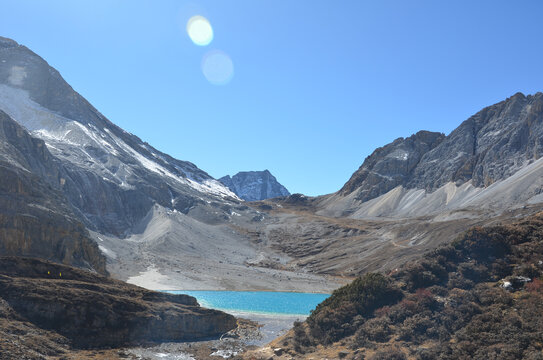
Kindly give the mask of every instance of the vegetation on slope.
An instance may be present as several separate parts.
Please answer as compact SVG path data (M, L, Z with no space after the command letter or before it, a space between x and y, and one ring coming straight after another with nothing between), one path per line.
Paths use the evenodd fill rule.
M341 358L360 359L543 359L543 230L543 212L513 225L471 229L453 242L428 253L419 261L410 263L386 276L370 273L335 291L330 298L318 306L305 323L296 323L292 332L283 340L292 355L317 352L323 349L349 349L338 354Z

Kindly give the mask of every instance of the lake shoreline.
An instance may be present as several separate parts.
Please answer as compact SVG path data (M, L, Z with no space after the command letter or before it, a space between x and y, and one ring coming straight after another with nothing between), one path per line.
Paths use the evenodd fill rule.
M170 293L183 293L195 297L202 306L223 311L232 315L238 319L238 328L214 340L182 343L170 343L149 347L142 347L127 349L129 354L138 358L158 360L179 359L200 359L204 360L225 358L234 359L241 359L245 352L263 346L284 335L291 329L295 321L304 321L309 315L311 310L330 294L271 291L250 291L246 292L215 290L202 291L198 290L192 291L177 290L175 291L164 291ZM301 302L307 305L302 313L284 313L285 306L297 309ZM258 308L259 302L263 302L270 306L269 309L276 309L284 311L255 311L253 307ZM220 307L220 301L224 301L232 307L237 305L238 309ZM201 299L207 295L213 296L206 299L215 303L208 303Z
M314 294L331 295L331 292L321 291L305 291L287 290L259 289L258 290L252 289L159 289L161 290L153 289L148 290L163 292L183 291L192 292L198 291L219 292L223 291L234 292L259 292L284 293L307 294Z
M242 359L245 352L250 350L254 350L271 342L284 334L291 329L294 321L303 321L307 316L266 316L242 313L238 312L228 312L237 317L243 325L243 331L237 331L235 336L228 334L218 339L191 342L173 343L165 343L152 346L146 346L130 348L123 350L126 357L130 359L169 360L214 360L225 358L236 360Z
M178 290L174 291L164 291L171 294L183 294L195 297L201 306L231 313L243 313L249 316L270 316L274 317L289 316L307 317L316 306L330 296L330 294L295 292L270 292L250 291L246 292L236 291L191 291Z
M220 262L209 262L186 257L183 271L171 267L167 267L151 259L142 263L130 263L119 259L118 261L112 261L108 263L108 270L114 277L148 289L157 291L166 290L205 291L253 291L272 292L276 291L287 292L322 293L327 294L347 283L352 282L352 278L315 274L300 270L289 270L250 266L243 264ZM121 255L127 251L113 245L118 243L108 242L107 246Z

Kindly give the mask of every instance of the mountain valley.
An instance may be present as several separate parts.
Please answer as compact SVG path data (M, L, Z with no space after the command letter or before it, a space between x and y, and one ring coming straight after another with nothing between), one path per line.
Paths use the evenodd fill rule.
M543 92L530 95L516 94L473 115L449 134L421 131L376 149L336 193L313 197L290 193L268 170L243 172L217 180L191 162L175 159L112 123L69 85L43 58L13 40L0 37L0 254L7 264L21 257L43 270L40 274L27 274L27 264L16 263L21 272L9 275L5 268L0 277L5 290L0 296L0 323L14 318L35 335L58 339L50 347L63 353L70 331L38 317L30 304L40 303L40 296L24 298L28 307L19 307L14 299L35 286L45 298L61 288L56 279L40 284L47 266L77 275L66 296L77 304L77 296L94 296L101 291L107 292L111 303L121 302L135 311L124 314L135 321L150 322L167 312L211 314L222 321L216 328L193 335L198 338L223 333L236 326L234 317L201 308L190 301L189 309L177 307L175 297L159 298L153 290L226 290L289 291L329 293L372 271L391 275L421 259L423 254L451 243L468 229L496 229L507 234L519 227L528 232L531 225L540 227L543 196ZM136 331L117 343L93 346L125 346L146 336ZM293 354L300 354L292 331L284 340ZM136 294L138 305L120 294L126 291ZM415 296L417 289L401 289L405 297ZM354 335L355 328L351 334L329 340L328 345ZM166 340L191 339L186 333ZM402 352L417 352L403 342ZM316 342L303 346L313 352ZM532 354L532 348L523 348L520 353ZM498 273L492 273L492 281L498 284ZM460 265L450 263L450 273ZM138 313L142 300L146 311ZM10 351L16 351L15 343L10 343ZM536 246L532 238L525 243Z
M375 150L337 193L312 198L299 194L290 195L269 172L248 172L220 179L236 190L243 184L271 184L254 191L269 191L266 196L285 195L275 199L247 202L242 200L230 189L191 163L174 159L119 128L106 119L63 80L59 73L26 47L4 38L0 43L0 108L46 145L56 169L53 173L44 172L45 165L31 170L62 194L73 216L84 224L102 252L112 275L136 284L163 289L267 289L328 291L368 270L386 270L397 266L424 250L453 239L459 231L473 225L491 224L513 214L520 216L537 210L543 185L540 138L542 134L543 93L527 96L519 94L482 110L464 122L449 135L423 131Z

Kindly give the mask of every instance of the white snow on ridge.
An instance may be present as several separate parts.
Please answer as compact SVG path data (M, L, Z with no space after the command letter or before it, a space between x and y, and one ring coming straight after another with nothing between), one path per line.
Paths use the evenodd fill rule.
M56 114L38 104L31 100L27 91L2 84L0 84L0 109L7 113L13 119L23 126L30 132L42 129L58 129L65 123L70 120Z
M54 155L61 157L65 160L76 163L83 167L92 167L95 171L99 171L104 179L111 181L126 189L134 188L128 181L128 177L133 176L130 164L124 163L118 158L122 152L136 160L142 167L159 175L167 177L176 182L189 186L198 191L221 197L239 198L220 182L213 179L198 181L192 172L184 169L178 165L174 165L176 170L186 175L187 178L174 173L158 163L144 156L106 128L102 131L92 124L85 125L57 114L31 100L27 91L9 86L0 84L0 108L35 136L44 140ZM99 149L108 155L107 162L94 158L84 148L88 146ZM167 162L162 156L153 154L158 159ZM141 146L150 151L149 147L143 145ZM68 155L64 154L68 149Z
M161 165L145 157L112 133L107 129L105 129L118 146L133 156L145 168L162 176L166 176L176 181L190 186L199 191L209 193L223 197L227 197L238 198L230 190L216 180L211 179L205 180L201 183L195 181L189 178L184 178L173 173Z
M109 135L113 139L117 146L129 154L133 157L145 168L160 175L167 176L178 181L179 181L180 177L172 173L168 170L162 166L151 160L145 157L131 147L122 140L115 135L111 133L108 129L104 129Z
M400 149L398 149L394 151L385 157L397 159L403 161L407 160L409 156L409 154L407 151Z
M115 148L111 144L105 140L106 136L101 132L92 124L88 124L89 128L80 123L74 121L73 124L77 126L91 139L103 149L113 155L118 156L119 154Z
M213 179L204 180L203 183L198 183L194 181L189 179L190 185L196 189L200 191L211 193L218 195L222 197L230 197L239 200L238 196L231 191L225 186L217 180Z
M98 245L99 249L108 257L113 258L111 259L115 259L117 258L117 254L113 251L108 249L102 245Z

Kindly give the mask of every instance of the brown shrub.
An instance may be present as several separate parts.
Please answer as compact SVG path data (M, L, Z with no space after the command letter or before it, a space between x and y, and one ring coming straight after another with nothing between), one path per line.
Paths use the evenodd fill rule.
M369 360L407 360L407 358L405 354L398 349L391 348L379 351L370 358Z
M355 334L355 341L362 346L367 343L367 340L382 343L388 341L392 332L389 326L390 322L389 318L374 318L365 322L361 327Z
M528 283L525 285L525 289L530 292L541 293L543 293L543 281L539 279L534 279L532 282Z

